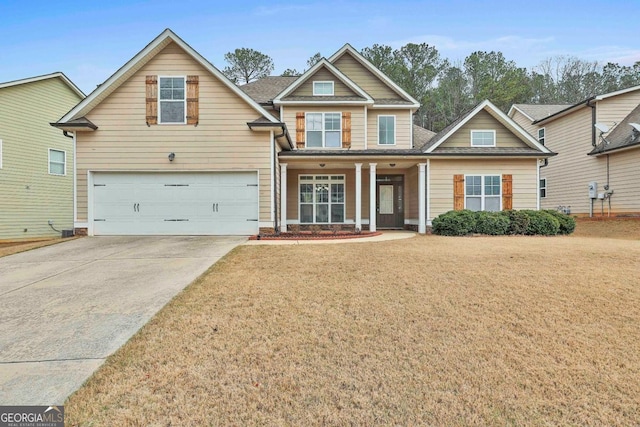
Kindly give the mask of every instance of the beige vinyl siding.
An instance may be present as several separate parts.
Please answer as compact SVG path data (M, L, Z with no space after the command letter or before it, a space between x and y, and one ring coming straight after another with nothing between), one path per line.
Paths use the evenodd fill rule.
M391 109L387 110L373 109L369 109L367 115L368 127L367 131L368 143L368 148L399 149L408 149L412 148L411 134L412 116L409 109L405 110ZM396 134L396 145L379 145L378 116L395 116Z
M375 99L404 99L399 95L384 82L355 59L347 52L346 52L332 64Z
M405 172L405 223L408 219L417 224L419 217L419 185L418 181L419 171L418 166L409 167Z
M516 123L522 127L525 131L531 135L537 140L538 138L538 130L540 127L536 125L533 125L531 120L521 113L516 110L512 118Z
M295 91L290 94L290 96L313 96L313 81L334 81L334 96L360 96L357 94L325 68L321 68L299 87ZM330 99L330 97L324 96L319 96L320 100L324 99Z
M582 108L577 111L559 119L550 122L544 125L545 131L546 147L559 154L549 159L548 166L540 169L540 178L547 178L547 190L546 197L541 200L541 209L554 209L560 206L571 206L572 213L580 213L584 214L589 212L588 183L592 181L603 183L606 178L606 161L586 155L592 149L591 108Z
M455 174L474 175L494 175L511 174L513 181L513 209L536 209L538 196L537 189L537 159L496 159L480 160L476 159L462 160L444 160L431 159L430 164L430 214L429 221L441 214L453 209L453 178Z
M257 170L259 174L260 202L260 222L271 221L271 151L269 132L250 131L246 123L260 115L244 101L202 67L176 45L171 43L86 116L99 127L98 131L78 133L78 216L80 221L87 221L87 171L210 171ZM145 75L176 76L199 75L199 125L153 125L148 127L145 122ZM174 152L176 156L174 161L170 163L167 158L169 152Z
M24 239L60 236L60 234L49 227L48 221L52 220L56 229L73 229L73 140L64 136L61 131L50 126L49 122L55 122L80 101L80 97L74 92L59 77L43 80L0 89L0 139L2 143L3 166L0 170L0 193L2 193L2 204L0 210L0 240L11 239ZM49 149L66 151L66 176L49 175L48 170Z
M635 147L637 148L610 154L610 189L614 191L611 201L611 211L617 214L632 213L640 213L640 147ZM599 192L603 192L604 181L599 184ZM601 205L598 200L595 211L600 212ZM599 161L606 162L606 158L602 157ZM608 206L605 202L605 213L606 215Z
M608 98L597 102L596 111L596 122L605 124L613 129L613 123L620 123L640 102L640 90L639 90Z
M496 147L527 147L527 144L525 143L486 111L481 110L443 143L441 147L471 147L471 130L496 130Z
M284 122L288 124L290 134L295 146L297 142L296 127L296 112L303 112L308 113L317 112L333 112L338 113L351 112L351 149L356 150L365 148L364 143L364 109L360 106L329 106L325 107L321 106L287 106L284 110Z

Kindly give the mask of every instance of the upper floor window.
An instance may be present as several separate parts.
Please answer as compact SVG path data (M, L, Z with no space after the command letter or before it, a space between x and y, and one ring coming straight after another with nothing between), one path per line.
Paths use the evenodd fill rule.
M498 175L477 175L473 176L469 175L465 177L465 208L474 211L501 211L501 177Z
M381 145L395 145L395 116L387 116L380 115L378 118L378 143Z
M53 149L49 149L49 174L56 175L66 175L66 155L65 151L57 150Z
M185 77L159 77L159 123L175 123L182 124L186 123L185 118L186 105L185 82Z
M334 96L334 81L313 81L313 96Z
M339 148L342 146L341 141L341 113L306 113L306 147L311 148L317 147L334 148Z
M542 145L544 146L545 144L545 128L541 128L539 129L538 130L538 142Z
M496 135L495 130L471 130L471 146L478 147L491 147L496 145Z

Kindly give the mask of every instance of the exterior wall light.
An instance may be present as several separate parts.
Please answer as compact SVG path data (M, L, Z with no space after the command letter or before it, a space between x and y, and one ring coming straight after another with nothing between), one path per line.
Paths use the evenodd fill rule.
M173 152L169 153L168 158L171 163L175 158L175 154L176 153Z

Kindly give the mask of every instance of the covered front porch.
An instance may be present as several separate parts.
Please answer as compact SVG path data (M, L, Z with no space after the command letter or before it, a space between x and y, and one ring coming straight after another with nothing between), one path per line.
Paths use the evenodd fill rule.
M314 158L280 158L279 195L281 231L289 230L292 225L303 228L314 226L374 231L381 229L410 229L426 233L426 187L427 165L426 160L403 156L390 156L366 158L338 158L332 156Z

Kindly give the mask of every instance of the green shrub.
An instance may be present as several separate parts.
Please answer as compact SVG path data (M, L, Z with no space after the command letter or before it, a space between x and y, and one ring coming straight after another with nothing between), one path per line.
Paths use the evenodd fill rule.
M457 211L449 211L433 219L432 224L432 232L437 235L456 236L461 236L470 234L475 230L476 222L476 218L475 213L469 210L461 210Z
M499 212L494 212L480 211L476 213L476 221L475 232L477 233L489 235L504 235L509 228L510 222L508 217Z
M560 227L559 219L545 211L523 210L529 217L530 221L525 234L530 235L557 235Z
M574 232L576 226L576 222L574 218L568 215L563 213L556 210L546 210L543 212L546 212L553 216L558 220L560 225L559 230L559 234L568 235Z
M514 235L519 234L525 234L528 228L530 221L529 215L525 211L509 210L500 212L509 219L509 226L506 234Z

